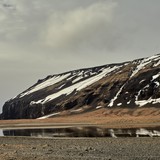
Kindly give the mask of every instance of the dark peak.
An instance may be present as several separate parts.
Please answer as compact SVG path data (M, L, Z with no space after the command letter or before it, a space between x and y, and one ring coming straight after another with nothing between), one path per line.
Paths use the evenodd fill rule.
M108 64L100 66L69 71L67 72L48 76L44 79L40 79L37 83L11 100L6 103L3 108L3 112L2 117L5 119L30 118L35 118L42 117L46 115L52 116L57 114L62 115L67 109L67 113L71 114L90 111L93 111L100 108L117 107L124 107L128 108L139 107L158 107L160 103L160 92L159 88L160 84L160 60L160 54L156 54L156 55L149 57L138 59L132 61L120 63Z

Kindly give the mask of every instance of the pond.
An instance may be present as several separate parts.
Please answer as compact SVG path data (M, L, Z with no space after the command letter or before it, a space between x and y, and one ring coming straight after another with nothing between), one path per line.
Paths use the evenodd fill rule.
M111 128L112 129L97 127L72 127L68 128L54 128L28 129L20 129L4 130L0 130L0 136L21 136L40 137L46 138L57 137L115 137L113 138L122 137L160 137L160 127L140 128L123 128L125 129Z

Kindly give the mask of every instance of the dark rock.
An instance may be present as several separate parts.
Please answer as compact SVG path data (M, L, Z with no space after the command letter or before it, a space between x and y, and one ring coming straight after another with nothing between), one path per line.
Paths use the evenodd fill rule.
M155 57L140 59L129 62L122 63L118 64L113 64L90 68L77 70L57 75L50 75L44 79L38 80L38 82L28 89L17 96L17 97L6 102L3 107L3 112L0 116L0 119L34 119L42 116L67 110L67 113L76 114L70 111L80 109L81 107L88 106L87 110L83 111L93 111L97 106L110 107L138 107L136 101L146 100L151 99L156 99L160 98L160 75L159 77L160 69L160 65L156 65L160 60L160 54ZM65 76L61 80L49 85L48 84L44 87L41 87L44 82L51 80L51 78L55 79L58 77L62 77ZM159 107L159 103L155 103L155 100L154 103L146 103L143 107ZM47 96L58 94L54 99L45 101ZM38 84L40 89L33 90ZM109 70L112 68L113 70L107 74L107 70ZM106 69L106 74L107 75L103 74L103 70ZM97 78L102 75L104 75L99 79ZM75 88L74 85L78 85ZM87 85L84 88L83 85ZM82 89L77 89L82 87Z

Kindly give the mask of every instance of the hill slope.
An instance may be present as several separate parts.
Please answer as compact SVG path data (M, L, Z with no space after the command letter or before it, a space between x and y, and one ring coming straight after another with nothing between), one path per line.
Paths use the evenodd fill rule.
M150 57L139 59L133 61L116 64L110 64L102 66L91 68L76 70L60 74L47 76L45 79L40 80L34 85L14 98L6 102L3 107L2 119L38 118L47 115L49 116L47 117L61 115L67 113L72 114L83 113L81 112L92 111L104 107L106 108L115 107L131 108L136 107L160 107L160 54Z

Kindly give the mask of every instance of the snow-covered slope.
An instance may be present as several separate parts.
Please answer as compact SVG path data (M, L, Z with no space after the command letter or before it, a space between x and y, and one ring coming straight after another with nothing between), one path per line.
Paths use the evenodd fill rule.
M2 119L25 118L29 118L48 117L61 114L63 111L67 110L71 113L78 113L76 112L71 112L74 110L81 112L86 111L86 109L91 110L97 109L103 107L107 108L110 107L135 107L160 106L160 53L151 57L144 58L128 62L117 64L113 64L107 65L91 68L72 71L56 75L51 75L44 79L40 80L34 85L14 98L5 103L3 110Z

